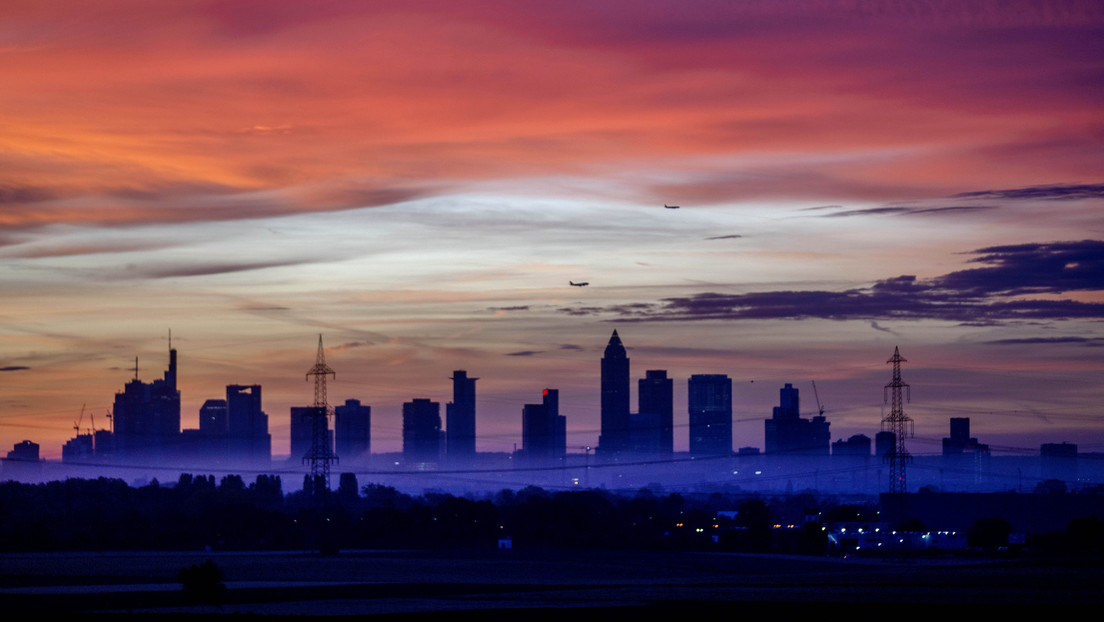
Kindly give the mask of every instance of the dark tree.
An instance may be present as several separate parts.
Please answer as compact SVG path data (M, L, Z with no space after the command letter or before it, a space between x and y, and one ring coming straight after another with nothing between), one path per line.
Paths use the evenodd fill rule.
M226 588L223 582L223 574L211 560L207 560L206 562L181 569L177 578L181 584L186 600L192 604L220 606L222 603Z

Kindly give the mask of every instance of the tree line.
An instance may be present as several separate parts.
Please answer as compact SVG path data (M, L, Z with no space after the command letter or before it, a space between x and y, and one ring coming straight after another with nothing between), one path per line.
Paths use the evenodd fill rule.
M877 521L877 501L849 504L811 493L765 497L741 493L680 494L649 488L627 493L595 489L549 491L533 486L477 496L459 496L440 491L413 495L379 484L359 485L354 474L344 473L321 505L305 479L303 489L285 494L280 475L260 475L247 484L239 475L216 476L183 474L172 485L157 482L134 487L117 478L70 479L39 484L0 482L0 551L214 550L310 550L318 547L320 536L336 549L393 549L494 548L507 540L514 549L571 548L738 551L824 554L830 551L822 523ZM1099 552L1104 525L1099 519L1085 519L1063 533L1039 540L1047 549ZM810 508L818 508L820 522L803 523ZM988 524L987 537L1001 527Z

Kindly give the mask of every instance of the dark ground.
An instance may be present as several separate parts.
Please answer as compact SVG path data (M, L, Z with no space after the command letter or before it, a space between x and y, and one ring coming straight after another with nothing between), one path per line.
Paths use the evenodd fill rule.
M647 608L649 614L706 615L718 610L821 614L827 610L853 611L856 605L888 603L908 605L898 611L938 613L965 607L985 611L1104 603L1104 569L1096 564L1045 564L1023 561L977 562L922 560L912 562L702 553L551 551L514 551L450 552L364 551L327 556L305 553L57 553L0 555L0 611L6 613L96 613L119 612L175 614L342 615L391 614L410 620L478 610L483 620L514 619L525 609L527 614L550 609L575 616L626 614ZM221 606L187 604L177 576L181 569L210 560L222 571L226 587Z

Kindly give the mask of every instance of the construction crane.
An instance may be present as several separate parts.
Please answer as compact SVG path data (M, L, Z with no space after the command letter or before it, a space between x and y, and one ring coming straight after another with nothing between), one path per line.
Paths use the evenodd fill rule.
M79 418L74 424L73 428L78 436L80 435L80 426L83 421L83 414L86 408L86 404L82 404L82 409L81 409Z
M816 400L818 407L818 415L823 417L825 410L820 401L815 382L813 379L812 384L814 391L814 396Z

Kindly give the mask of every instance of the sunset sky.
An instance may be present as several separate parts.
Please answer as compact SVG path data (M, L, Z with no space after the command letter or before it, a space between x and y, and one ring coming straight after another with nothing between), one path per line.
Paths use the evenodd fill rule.
M686 450L686 379L693 373L724 373L733 378L734 447L763 446L763 424L784 382L800 388L804 413L815 414L814 379L835 439L878 432L894 346L900 346L916 432L910 452L937 453L951 417L971 417L972 434L1000 454L1038 451L1039 443L1070 441L1085 451L1104 451L1104 4L1097 1L573 1L8 1L0 9L0 455L25 438L41 444L43 458L58 458L83 407L99 428L138 360L141 380L160 378L167 365L168 331L179 354L183 428L196 428L199 406L231 384L262 384L275 454L288 452L289 407L312 403L306 378L321 333L335 378L328 387L331 403L354 397L373 407L373 451L401 449L401 403L417 397L451 400L450 372L464 368L477 381L479 451L511 451L521 443L521 408L558 387L571 451L598 443L599 358L614 328L630 351L633 385L651 368L675 377L676 450Z

